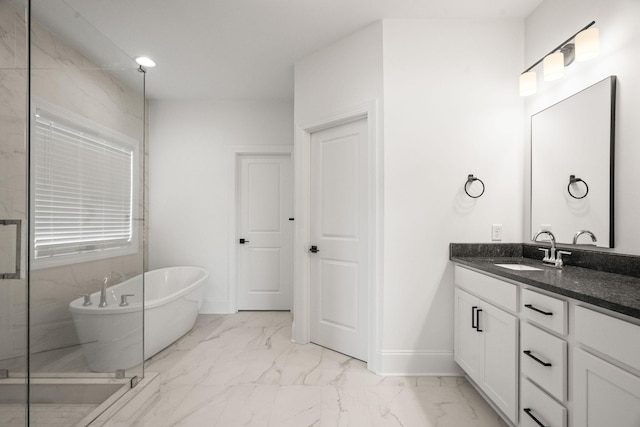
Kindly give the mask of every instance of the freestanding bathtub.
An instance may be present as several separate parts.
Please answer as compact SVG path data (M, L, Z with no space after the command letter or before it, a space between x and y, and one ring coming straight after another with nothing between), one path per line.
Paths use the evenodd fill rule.
M128 369L142 363L142 305L143 275L138 275L107 289L107 307L99 307L100 290L90 295L91 305L84 306L84 297L73 300L69 305L79 340L82 345L89 368L92 372L114 372L119 369ZM179 266L155 270L144 273L144 356L145 360L169 345L186 333L193 327L203 300L205 282L208 276L207 271L199 267ZM128 305L121 306L122 295L134 295L127 297Z

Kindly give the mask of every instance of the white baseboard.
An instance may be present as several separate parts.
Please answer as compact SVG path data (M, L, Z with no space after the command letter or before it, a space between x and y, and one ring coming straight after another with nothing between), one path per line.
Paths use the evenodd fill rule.
M402 350L383 350L378 352L377 359L379 370L378 374L386 376L460 376L464 374L460 367L455 363L452 351L424 351Z
M208 299L205 298L200 309L200 314L228 314L235 313L235 311L230 310L230 305L228 300L224 300Z

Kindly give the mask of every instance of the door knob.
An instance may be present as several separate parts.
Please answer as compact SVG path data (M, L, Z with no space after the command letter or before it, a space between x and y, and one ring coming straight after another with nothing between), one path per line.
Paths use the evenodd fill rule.
M320 252L319 251L316 245L309 247L309 252L314 253Z
M240 245L241 244L249 243L250 241L243 239L245 238L240 238L239 241Z

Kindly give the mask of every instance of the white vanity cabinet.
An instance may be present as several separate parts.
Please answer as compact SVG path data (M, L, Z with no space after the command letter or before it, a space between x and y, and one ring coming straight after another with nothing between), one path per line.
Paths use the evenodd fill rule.
M502 280L486 273L455 265L455 326L454 359L489 400L515 427L640 427L640 319L632 318L522 283Z
M513 422L517 424L518 400L518 318L498 306L517 307L516 286L469 270L456 267L455 316L455 335L454 350L455 360L501 412ZM504 298L505 294L500 291L504 290L513 298ZM495 293L496 299L491 298Z

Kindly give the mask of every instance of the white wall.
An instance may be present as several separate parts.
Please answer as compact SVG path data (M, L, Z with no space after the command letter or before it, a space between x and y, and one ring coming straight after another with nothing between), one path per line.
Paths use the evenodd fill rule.
M230 312L229 268L228 242L234 231L228 229L229 215L233 213L231 183L232 148L240 146L293 145L293 107L291 101L239 101L235 102L195 101L156 101L150 103L149 218L149 267L152 269L175 265L198 265L208 269L209 275L202 312Z
M565 70L565 75L562 79L551 82L541 82L542 66L536 67L538 74L538 92L526 98L525 123L525 135L527 146L525 161L526 192L525 197L526 214L523 230L523 241L529 241L530 223L529 212L530 130L529 116L611 75L618 76L618 91L616 111L615 184L615 252L634 254L640 254L640 228L637 221L640 204L637 188L637 167L640 156L640 145L637 140L640 135L640 122L637 115L640 110L640 80L638 72L640 65L640 27L637 22L640 15L640 3L636 0L557 0L543 2L526 20L526 63L528 67L568 37L593 20L600 31L600 55L587 62L573 64Z
M295 64L295 124L299 127L329 119L345 110L365 102L380 101L382 97L382 23L378 22L359 31L334 44L303 58Z
M523 22L519 20L456 21L452 20L385 20L307 57L296 65L295 113L297 127L322 121L358 103L376 100L383 110L379 115L377 146L384 146L379 163L384 181L384 192L376 195L382 204L379 215L385 235L377 237L380 245L384 239L384 256L380 258L378 281L382 292L377 297L380 311L374 369L384 374L459 373L453 360L453 273L448 258L449 242L489 242L492 222L503 224L504 242L520 242L522 226L523 101L518 94L517 79L523 65ZM475 201L464 195L463 186L469 173L479 176L487 186L486 193ZM304 139L299 134L296 138L296 161L300 170L309 160L300 157ZM305 201L298 198L296 214L298 218ZM306 227L297 219L298 231L304 233ZM297 186L304 187L305 183L296 174ZM297 253L301 254L305 249L301 243Z
M491 224L503 224L503 242L520 242L522 226L523 102L518 94L517 79L522 67L523 21L515 19L498 20L384 20L384 190L385 196L384 251L384 302L383 359L385 372L437 373L458 371L453 359L453 270L448 258L449 242L491 242ZM471 199L463 191L468 174L473 174L485 182L486 191L479 199Z

